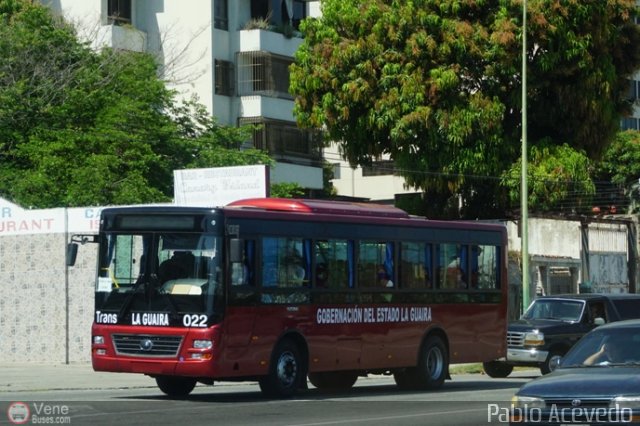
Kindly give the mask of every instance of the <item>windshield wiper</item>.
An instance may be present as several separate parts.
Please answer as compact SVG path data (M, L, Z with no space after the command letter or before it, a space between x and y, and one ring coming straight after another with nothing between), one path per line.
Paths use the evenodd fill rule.
M132 288L130 293L128 294L121 307L118 313L118 322L122 319L129 309L131 305L136 294L140 288L148 282L142 274L136 282Z

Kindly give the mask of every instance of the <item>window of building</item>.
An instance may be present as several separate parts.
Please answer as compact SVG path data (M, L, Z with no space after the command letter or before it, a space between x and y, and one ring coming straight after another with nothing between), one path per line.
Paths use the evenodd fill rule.
M639 82L635 80L628 80L629 84L629 89L627 95L627 100L631 101L635 101L636 100L640 97L639 94L639 88L638 86L640 82Z
M234 91L234 80L233 65L231 62L217 59L215 61L215 94L226 96L232 96Z
M218 29L224 30L228 30L228 0L214 0L214 27Z
M301 21L307 17L307 9L305 0L251 0L251 19L264 19L268 20L270 24L277 27L289 25L297 30Z
M259 126L253 131L252 138L252 146L257 149L265 150L272 156L277 159L286 159L290 160L301 159L305 159L305 164L314 165L320 164L322 151L322 136L320 132L307 129L302 129L296 126L295 122L290 122L265 119L261 117L254 118L243 118L239 120L239 125L256 124Z
M132 20L132 9L131 0L108 0L107 5L107 19L109 24L120 25L131 24Z
M375 161L369 166L363 166L362 171L364 177L374 176L389 175L395 175L395 168L393 160L382 160L380 161Z
M621 124L621 129L624 130L639 130L638 124L638 118L631 117L627 117L622 119Z
M293 58L275 55L267 52L257 51L252 52L243 52L239 53L237 58L238 70L238 93L240 96L255 95L259 95L289 99L293 99L293 97L289 92L290 76L289 67L293 62Z
M341 179L341 163L332 163L333 179Z

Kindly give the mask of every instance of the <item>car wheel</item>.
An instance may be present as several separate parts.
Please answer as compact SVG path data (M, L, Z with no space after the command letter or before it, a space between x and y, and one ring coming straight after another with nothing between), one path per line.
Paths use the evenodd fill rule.
M553 350L549 352L546 361L541 365L540 370L543 375L549 374L551 372L555 369L560 359L564 354L564 353L558 350Z

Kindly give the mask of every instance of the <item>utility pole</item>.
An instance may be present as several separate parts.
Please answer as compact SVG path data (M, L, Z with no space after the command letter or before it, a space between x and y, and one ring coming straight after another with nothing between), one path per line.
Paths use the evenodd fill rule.
M527 172L527 39L526 35L527 21L527 0L523 0L522 47L522 117L522 123L521 184L521 244L522 266L522 311L524 312L529 305L530 301L529 252L528 254L528 195Z

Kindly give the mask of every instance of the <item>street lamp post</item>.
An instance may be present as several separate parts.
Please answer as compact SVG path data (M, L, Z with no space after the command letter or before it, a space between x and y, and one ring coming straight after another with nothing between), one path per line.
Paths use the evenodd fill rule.
M527 173L527 41L526 34L527 12L527 0L523 0L522 49L522 98L521 102L522 108L521 114L522 114L521 181L521 245L522 267L522 306L523 312L528 307L530 302L529 267L528 240L528 196Z

